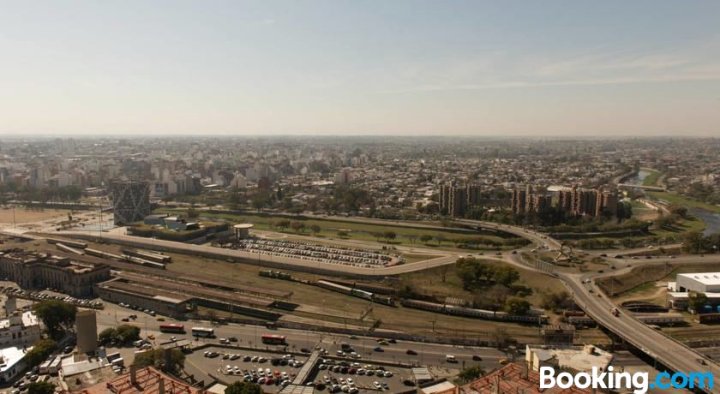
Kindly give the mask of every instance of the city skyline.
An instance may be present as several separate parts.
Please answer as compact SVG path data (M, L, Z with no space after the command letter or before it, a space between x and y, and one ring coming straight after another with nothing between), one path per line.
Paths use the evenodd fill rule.
M586 4L558 1L544 4L451 2L336 3L323 1L295 3L259 2L132 2L94 4L70 2L42 2L7 4L2 16L0 80L5 88L0 94L1 135L343 135L426 135L591 137L596 136L715 136L719 134L720 36L714 20L720 5L710 1L687 4L652 2Z

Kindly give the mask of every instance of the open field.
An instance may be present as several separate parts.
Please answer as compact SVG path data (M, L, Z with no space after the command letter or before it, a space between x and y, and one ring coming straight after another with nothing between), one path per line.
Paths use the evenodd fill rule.
M456 272L455 265L449 265L427 270L401 275L398 287L410 286L423 294L437 297L440 299L447 297L454 297L468 300L472 300L475 295L472 291L463 290L462 283ZM515 267L521 276L517 284L526 286L533 289L533 294L526 298L532 305L539 307L541 299L542 293L547 292L555 292L564 290L563 284L557 279ZM490 260L483 261L490 265L504 265L501 262ZM482 289L477 293L482 294Z
M662 173L661 172L648 170L649 174L647 175L643 181L643 186L656 186L659 179L662 175Z
M37 222L57 218L67 218L67 214L71 211L66 210L52 209L27 209L23 207L19 207L15 208L14 213L12 208L4 207L0 209L0 223L13 223L13 221L19 224Z
M647 194L653 198L657 200L661 200L667 202L671 204L676 204L690 208L699 208L707 210L716 213L720 213L720 206L710 204L690 198L685 196L670 192L648 192Z
M288 234L313 235L320 240L325 239L339 239L365 241L390 245L417 246L430 247L446 250L460 250L455 247L455 240L460 242L476 239L482 239L492 242L500 243L508 239L517 239L513 237L502 237L494 234L469 231L443 230L363 223L309 218L286 218L291 221L299 221L305 225L305 232L298 233L290 229L282 229L273 225L284 218L258 214L244 214L214 213L202 212L200 216L212 219L218 219L236 223L252 223L256 229ZM394 239L389 241L373 233L382 233L386 231L392 231L398 236ZM182 214L187 210L161 208L155 212L161 213ZM424 234L433 237L429 242L424 243L419 240ZM319 226L320 230L316 235L309 230L313 226ZM346 233L340 237L339 232Z

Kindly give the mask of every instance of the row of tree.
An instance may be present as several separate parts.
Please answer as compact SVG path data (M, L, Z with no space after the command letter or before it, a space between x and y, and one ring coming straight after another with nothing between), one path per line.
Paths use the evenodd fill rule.
M700 231L691 231L682 235L682 247L685 252L694 254L707 253L713 253L720 250L720 233L716 233L705 236Z

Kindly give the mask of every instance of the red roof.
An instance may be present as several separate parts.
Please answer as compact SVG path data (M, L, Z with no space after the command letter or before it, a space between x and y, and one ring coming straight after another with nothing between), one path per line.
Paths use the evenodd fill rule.
M516 394L520 392L527 394L590 394L590 390L571 387L567 389L555 388L541 390L539 387L539 373L530 370L525 366L513 363L511 363L470 383L461 387L460 393L469 394Z
M160 392L161 380L164 387L164 394L205 394L204 390L195 388L185 383L159 371L152 367L146 367L136 371L135 385L131 383L130 372L123 374L112 380L105 382L99 383L80 392L82 394L105 394L109 393L120 394L156 394Z

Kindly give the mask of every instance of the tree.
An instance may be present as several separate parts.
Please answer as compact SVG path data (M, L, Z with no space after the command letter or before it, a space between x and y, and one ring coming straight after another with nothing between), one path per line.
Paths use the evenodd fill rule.
M435 237L434 237L438 244L439 245L441 245L445 240L446 242L446 237L442 234L436 234Z
M385 238L388 243L393 240L396 239L397 235L394 231L387 230L389 231L383 231L383 238Z
M696 313L701 313L707 303L708 299L707 294L699 292L691 291L688 295L688 308Z
M503 267L494 267L492 277L496 283L501 284L508 287L510 286L519 279L519 272L515 268L511 267L501 266Z
M344 230L338 230L337 232L337 236L343 238L345 238L349 236L348 232Z
M170 355L170 365L165 365L165 349L152 349L141 353L136 354L132 364L140 368L149 366L153 366L157 368L161 368L166 371L173 373L178 372L184 366L185 356L179 349L169 349Z
M116 328L108 328L102 331L98 336L100 342L104 344L111 342L115 342L121 344L126 344L140 339L140 328L136 326L124 324L119 326Z
M193 207L191 207L187 209L187 213L188 218L193 219L195 219L199 217L199 213L198 210Z
M287 219L282 219L277 222L276 226L282 230L280 231L285 230L290 227L291 221Z
M56 386L52 383L48 382L34 382L27 385L28 394L54 394Z
M461 371L458 375L458 377L463 383L467 383L476 380L486 373L480 365L475 365L466 368Z
M677 215L682 218L687 218L688 214L688 210L686 207L675 204L671 204L668 209L671 214L676 215Z
M426 234L424 234L420 236L420 241L426 244L433 239L432 235Z
M376 231L370 232L370 233L379 243L380 238L383 238L384 234L382 232Z
M55 337L60 335L74 324L77 311L75 306L59 300L44 300L34 305L33 309L36 315L42 320L51 336Z
M225 388L225 394L262 394L263 392L261 386L257 384L249 382L240 381L236 381Z
M415 243L417 241L418 237L418 235L414 234L409 234L407 235L404 236L411 242L409 243Z
M683 250L692 253L701 253L704 249L704 239L702 233L698 231L692 231L683 235L682 246Z
M297 233L302 231L305 229L305 225L303 222L297 221L293 221L292 223L291 221L290 227Z
M38 365L44 361L52 352L56 350L57 346L56 342L50 339L42 339L33 344L33 348L25 355L25 359L28 365L32 367Z
M251 205L259 212L265 207L270 204L270 197L269 193L265 192L259 192L252 196L251 201Z
M109 343L116 339L117 334L117 330L114 328L110 327L105 329L99 333L98 338L99 342L104 345Z
M316 224L314 224L310 226L310 231L311 229L312 233L316 235L321 232L321 227L318 225Z
M528 301L518 297L510 297L506 302L505 309L509 314L514 315L525 315L530 309L530 304Z

